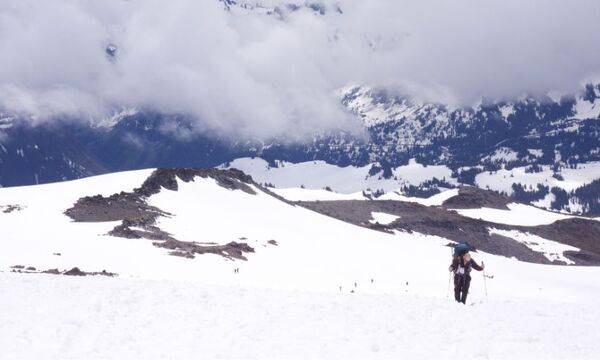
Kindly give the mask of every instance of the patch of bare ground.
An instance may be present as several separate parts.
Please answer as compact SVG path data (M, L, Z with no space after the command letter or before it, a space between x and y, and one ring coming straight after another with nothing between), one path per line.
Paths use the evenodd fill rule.
M24 207L20 205L16 204L12 205L0 205L0 211L2 211L4 213L10 213L16 211L20 211L24 209Z
M205 254L209 253L219 255L229 259L247 260L244 254L247 253L253 253L254 249L245 243L240 243L233 241L223 245L212 245L210 246L200 245L196 243L179 241L174 239L170 239L166 241L153 243L155 246L172 250L169 255L180 256L188 258L194 258L196 254Z

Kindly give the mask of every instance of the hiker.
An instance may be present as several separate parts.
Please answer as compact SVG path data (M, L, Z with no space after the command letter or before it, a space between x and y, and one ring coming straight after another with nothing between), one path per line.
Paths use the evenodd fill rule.
M449 271L454 272L454 283L455 301L465 304L471 280L470 272L472 267L473 268L478 271L482 271L485 267L483 261L480 267L471 257L468 251L453 257L453 261L449 268Z

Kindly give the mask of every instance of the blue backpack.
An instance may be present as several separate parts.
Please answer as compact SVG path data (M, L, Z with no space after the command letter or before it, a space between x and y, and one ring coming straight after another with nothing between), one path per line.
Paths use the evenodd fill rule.
M455 257L464 255L466 253L470 251L475 251L475 247L466 242L462 243L460 243L454 246L454 255Z

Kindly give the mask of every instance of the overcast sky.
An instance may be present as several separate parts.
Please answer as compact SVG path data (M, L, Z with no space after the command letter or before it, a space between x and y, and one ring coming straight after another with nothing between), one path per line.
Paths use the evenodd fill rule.
M343 0L322 2L329 10L324 17L308 9L287 14L283 19L261 13L226 12L218 0L52 0L5 0L0 2L0 107L5 111L31 115L42 121L59 117L100 118L123 106L129 106L189 114L201 125L230 134L242 134L262 137L284 133L298 134L340 126L348 128L357 122L344 112L335 96L335 90L349 84L364 84L384 87L426 100L470 105L482 97L510 98L553 91L565 93L577 91L584 82L600 78L600 0L512 0L492 1L470 0ZM111 61L104 51L109 43L118 46L116 59ZM337 3L343 14L332 10ZM281 2L268 0L270 5Z

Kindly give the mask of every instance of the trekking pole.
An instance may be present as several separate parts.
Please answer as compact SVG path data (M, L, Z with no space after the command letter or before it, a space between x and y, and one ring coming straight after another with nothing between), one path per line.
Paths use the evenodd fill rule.
M449 298L449 295L451 283L452 274L453 273L449 272L448 280L448 284L447 289L446 298Z
M451 288L452 273L453 272L449 271L448 283L447 288L446 298L449 298L450 286ZM454 250L451 246L450 250L451 254L451 259L453 258L454 254Z
M486 299L488 298L487 287L486 279L487 277L485 272L485 268L484 266L483 273L483 280ZM483 261L482 264L484 265Z

